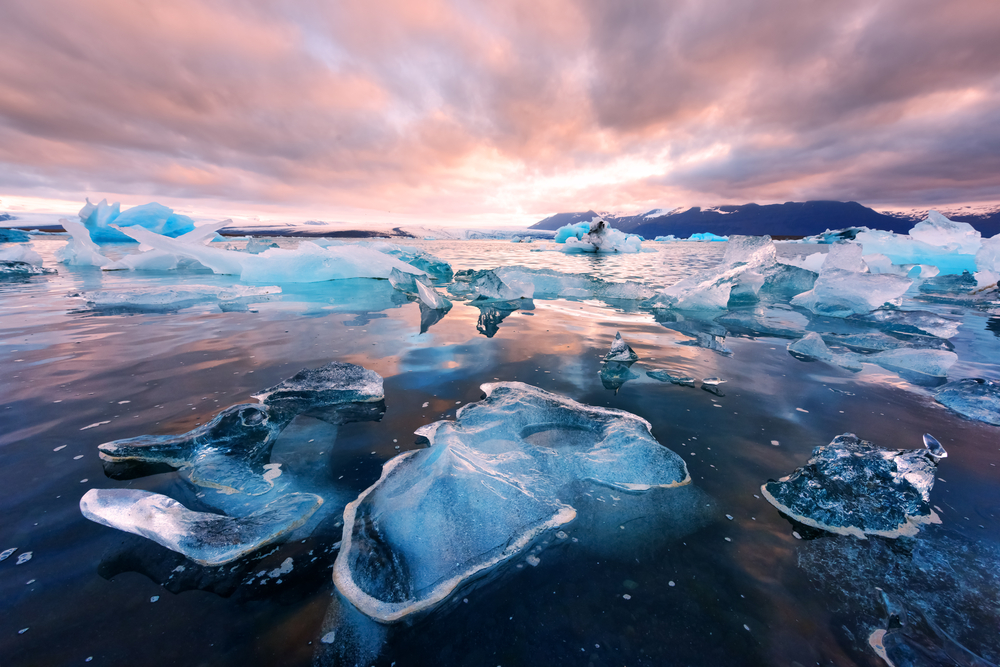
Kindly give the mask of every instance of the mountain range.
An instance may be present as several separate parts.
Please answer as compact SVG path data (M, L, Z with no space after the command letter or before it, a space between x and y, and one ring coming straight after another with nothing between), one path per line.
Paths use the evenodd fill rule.
M591 211L555 214L529 227L533 229L554 230L565 225L589 220L599 215L617 229L642 236L647 239L670 235L685 239L694 233L709 232L722 236L734 234L757 235L768 234L776 238L800 237L818 234L828 230L862 226L905 234L918 222L926 218L927 211L877 211L856 202L824 201L809 201L764 205L755 204L727 205L708 208L694 207L667 211L660 209L637 215L623 215ZM966 207L939 211L953 220L968 222L986 238L1000 233L1000 206L984 207Z

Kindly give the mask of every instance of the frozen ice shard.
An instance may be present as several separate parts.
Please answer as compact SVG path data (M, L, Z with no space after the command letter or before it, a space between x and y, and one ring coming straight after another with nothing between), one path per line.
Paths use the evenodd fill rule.
M764 484L761 488L766 499L784 514L801 523L822 530L864 539L867 534L892 538L915 535L923 524L941 522L930 506L929 498L942 448L911 450L890 450L879 447L852 434L836 436L830 444L815 448L807 464L790 475Z
M812 289L797 295L791 300L791 304L807 308L817 314L836 317L847 317L853 315L870 313L886 304L898 304L900 299L913 282L909 279L892 274L877 274L869 272L861 257L861 246L853 243L834 244L825 260L818 277Z
M56 251L55 255L58 261L66 264L80 266L96 266L101 267L113 262L101 253L97 244L91 239L90 234L85 226L79 222L61 218L60 223L72 237L66 245Z
M280 539L305 522L324 502L317 494L291 493L275 500L248 516L235 517L189 510L180 503L166 496L146 491L127 489L91 490L80 499L80 510L86 518L97 523L148 538L203 565L212 566L226 564Z
M417 297L423 305L432 309L446 311L452 307L452 303L437 292L427 277L404 272L394 267L389 277L390 283L397 289L403 292Z
M622 338L620 332L616 332L615 338L608 353L603 358L607 361L628 362L633 362L639 359L638 355L634 351Z
M1000 383L988 379L978 378L965 378L945 384L935 391L935 400L965 417L990 424L1000 426Z
M538 535L573 520L577 512L568 502L575 484L586 481L632 495L689 484L690 478L683 460L651 437L649 423L627 412L584 405L521 382L482 384L488 398L462 407L455 421L438 421L416 431L431 442L430 447L400 455L385 464L381 478L345 508L342 546L334 567L334 582L341 593L362 612L383 623L394 622L440 603L464 582L524 552Z

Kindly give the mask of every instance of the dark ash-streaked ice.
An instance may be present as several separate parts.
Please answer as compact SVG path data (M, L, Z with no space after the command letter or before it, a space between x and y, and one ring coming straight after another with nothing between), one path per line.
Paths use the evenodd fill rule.
M385 464L381 478L345 508L342 547L334 568L334 582L341 593L357 608L378 622L391 623L439 604L464 582L526 552L538 536L571 522L579 510L569 504L580 484L592 484L630 497L689 484L690 478L684 460L652 438L649 422L624 411L583 405L565 397L514 381L481 385L488 398L468 404L456 413L457 421L440 421L418 429L417 434L430 440L430 448L403 453Z
M921 525L941 522L930 506L929 498L934 482L938 459L945 455L942 447L933 437L924 439L926 449L892 450L879 447L852 434L836 436L830 444L815 448L807 464L777 481L772 480L761 486L765 498L787 516L801 523L822 530L864 539L867 534L892 538L916 535Z

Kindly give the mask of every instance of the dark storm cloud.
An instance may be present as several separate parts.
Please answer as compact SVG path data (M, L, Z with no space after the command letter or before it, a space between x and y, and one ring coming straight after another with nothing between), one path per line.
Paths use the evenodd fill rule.
M556 208L609 207L647 201L706 203L822 198L924 203L940 200L1000 198L1000 129L1000 2L797 2L766 0L742 2L405 2L259 2L8 0L0 8L5 38L0 54L0 190L17 194L98 191L309 206L374 207L458 217L491 205L541 213Z

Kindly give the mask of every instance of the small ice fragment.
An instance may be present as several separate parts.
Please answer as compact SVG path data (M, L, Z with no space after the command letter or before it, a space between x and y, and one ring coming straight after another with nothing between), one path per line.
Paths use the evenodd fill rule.
M810 411L800 408L796 408L796 410L804 413L808 413Z
M83 458L85 456L81 454L73 457L73 460L78 460Z
M671 587L675 587L675 582L671 580L672 581L668 581L668 586Z
M430 407L429 406L429 402L424 402L421 407L424 408Z
M0 561L6 560L8 558L17 551L17 547L7 549L0 553Z
M23 634L29 630L28 626L18 631L18 635Z
M748 633L750 630L749 626L746 624L743 625L743 626L746 631L747 629Z
M631 599L631 595L627 594L623 594L622 597L625 600L629 600Z
M54 452L57 452L67 447L67 445L62 445L53 449Z
M36 582L36 579L31 579L27 581L25 585L30 585Z
M558 531L555 535L558 539L563 540L567 539L568 537L567 533L563 531Z
M31 560L34 552L28 551L20 554L16 562L16 565L20 565L25 563Z
M726 542L730 542L732 541L731 538L727 537L724 538Z
M290 573L293 569L293 558L288 556L282 563L280 567L270 571L268 574L269 577L274 578Z
M177 573L185 571L185 566L181 565L180 565L176 567L171 571Z
M153 603L157 602L159 600L159 596L151 596L150 598L150 602Z
M540 560L537 556L533 555L529 555L526 559L527 563L532 566L536 567L540 564Z
M792 534L795 539L801 540L802 538L800 534L796 531L792 531Z
M938 440L929 434L923 434L923 442L929 453L936 459L946 458L948 456L946 451Z
M731 521L735 519L734 518L732 515L728 514L725 514L726 518Z
M106 420L108 421L103 421L91 424L84 427L79 430L83 431L81 430L86 430L99 426L110 423L110 420Z
M717 377L710 377L702 380L704 385L715 386L727 382L726 380L721 379Z
M779 446L779 441L777 440L772 440L771 439L770 444L774 446Z
M321 637L320 642L326 644L330 644L334 642L336 635L336 631L332 631L327 633Z
M130 400L124 400L117 403L120 405L127 404L131 402Z

